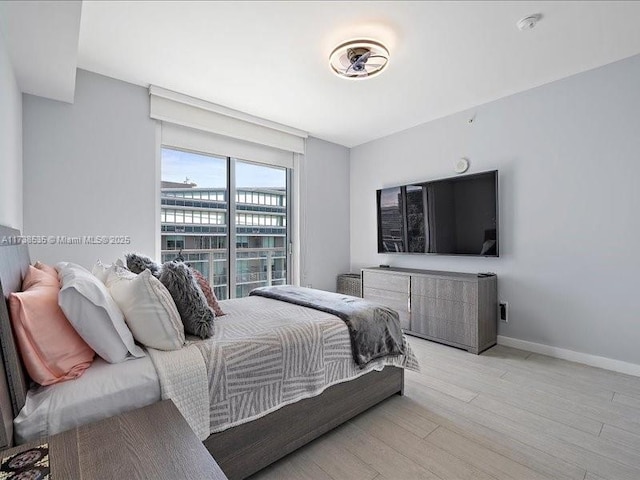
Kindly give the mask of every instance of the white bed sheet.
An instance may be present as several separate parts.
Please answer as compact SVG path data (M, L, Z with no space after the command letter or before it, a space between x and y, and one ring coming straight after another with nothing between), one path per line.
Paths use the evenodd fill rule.
M15 440L18 444L45 436L58 433L80 425L106 418L152 404L160 400L160 383L151 358L147 356L111 365L98 357L80 378L44 387L38 387L28 392L25 405L14 421L14 432Z

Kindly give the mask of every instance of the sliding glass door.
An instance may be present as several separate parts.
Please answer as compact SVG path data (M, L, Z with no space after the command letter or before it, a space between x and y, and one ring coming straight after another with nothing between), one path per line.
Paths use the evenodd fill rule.
M285 168L271 166L230 158L183 151L170 148L162 148L161 197L161 236L162 262L172 260L179 255L208 278L219 299L244 297L255 287L289 283L289 254L291 250L288 231L288 200L290 172Z
M235 234L235 273L236 297L245 297L253 288L287 283L287 169L262 165L235 160L235 199L235 217L236 221Z

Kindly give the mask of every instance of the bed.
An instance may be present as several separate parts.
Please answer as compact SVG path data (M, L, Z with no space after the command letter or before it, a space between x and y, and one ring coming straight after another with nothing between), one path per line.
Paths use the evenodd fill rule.
M258 402L243 401L240 407L217 409L213 406L231 403L229 392L234 386L233 379L227 379L223 389L210 386L211 405L210 416L211 434L204 440L204 444L230 479L245 478L390 396L403 393L404 376L399 362L397 366L381 364L357 373L357 378L348 379L356 372L326 373L333 376L327 386L294 384L285 396L287 402L270 406L267 393ZM0 341L2 348L0 364L0 409L2 416L0 432L0 447L4 448L15 443L14 420L17 416L16 427L21 432L20 413L29 400L26 410L45 411L51 408L33 389L28 395L30 381L23 366L15 343L6 302L0 302ZM100 415L109 415L140 407L158 400L161 394L148 357L129 362L120 384L108 386L108 392L100 395L102 403L94 399L94 406L79 415L77 421L82 423L94 420ZM254 304L252 308L263 313L271 309L274 316L283 316L285 323L301 312L292 306L273 309L275 300L255 298L249 301L231 300L222 305L230 312L227 319L221 316L218 342L191 345L191 351L199 347L205 359L221 358L219 350L236 348L233 343L236 337L257 335L260 333L244 330L243 323L233 319L244 318L247 305ZM11 292L18 291L30 261L27 246L23 244L7 242L7 238L18 236L18 231L0 225L0 240L6 239L0 249L0 289L5 300ZM60 395L66 405L78 396L71 386L72 382L100 383L100 376L113 366L97 360L81 379L52 386L64 391ZM336 328L335 320L320 312L313 313L305 312L313 321L329 331ZM144 389L132 396L135 386L127 384L127 378L145 378ZM44 420L38 419L29 435L48 433ZM215 378L215 361L206 362L211 378ZM227 418L219 412L224 411L227 416L241 410L245 413L241 416ZM108 400L110 396L118 399L119 406ZM239 372L240 379L247 372Z

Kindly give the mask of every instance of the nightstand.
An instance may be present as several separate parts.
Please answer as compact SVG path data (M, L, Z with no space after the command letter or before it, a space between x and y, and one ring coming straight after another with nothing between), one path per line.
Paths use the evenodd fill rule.
M39 440L0 452L2 458L27 450L48 442L51 475L54 480L71 479L121 480L126 479L202 479L223 480L227 478L202 443L198 439L171 400L165 400L155 404L97 422L82 426Z

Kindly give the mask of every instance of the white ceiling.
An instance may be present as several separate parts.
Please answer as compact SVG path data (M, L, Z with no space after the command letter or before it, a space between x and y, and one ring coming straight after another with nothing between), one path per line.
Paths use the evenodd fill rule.
M77 65L85 69L144 86L153 84L307 131L312 135L348 146L354 146L433 119L640 53L640 2L589 1L571 2L560 1L384 2L379 1L327 2L161 2L83 1L82 6ZM383 42L392 54L387 70L380 75L364 81L350 81L338 78L328 69L328 55L338 43L357 37L370 37ZM535 29L521 33L514 25L521 17L538 12L544 17ZM56 17L42 4L47 19ZM39 55L33 63L47 62Z
M67 102L73 102L75 85L81 10L82 2L72 1L0 1L0 34L4 34L5 40L17 82L23 92Z

